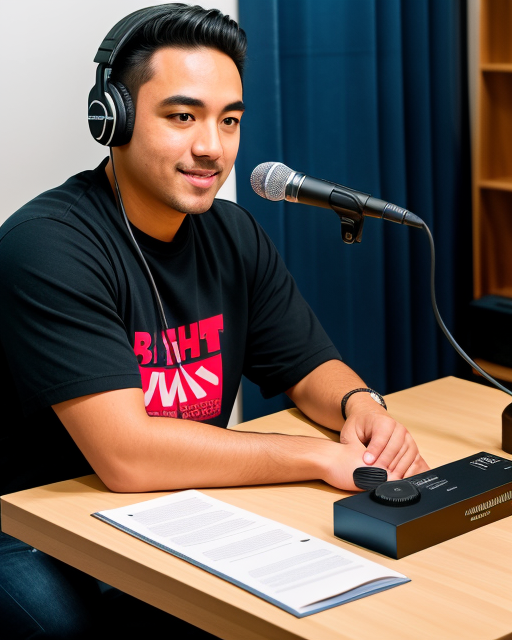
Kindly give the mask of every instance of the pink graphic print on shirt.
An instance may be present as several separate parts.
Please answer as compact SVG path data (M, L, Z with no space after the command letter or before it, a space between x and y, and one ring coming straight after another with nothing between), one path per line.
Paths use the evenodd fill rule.
M161 342L157 345L149 332L135 332L134 351L138 358L147 415L189 419L198 421L205 420L218 416L221 412L222 392L222 361L219 332L223 331L223 315L218 315L175 329L169 329L166 336L162 331Z

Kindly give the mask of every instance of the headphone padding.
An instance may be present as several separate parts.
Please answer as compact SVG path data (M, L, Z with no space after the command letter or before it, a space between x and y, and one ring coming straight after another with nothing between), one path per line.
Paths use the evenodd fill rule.
M111 94L116 104L118 112L119 121L110 146L121 146L128 143L132 136L135 119L135 108L129 91L126 86L119 82L110 82Z

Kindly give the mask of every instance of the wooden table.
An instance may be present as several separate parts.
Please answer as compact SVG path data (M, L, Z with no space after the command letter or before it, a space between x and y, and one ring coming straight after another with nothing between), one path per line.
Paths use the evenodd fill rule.
M2 500L2 530L102 580L228 640L276 639L431 640L483 640L512 638L512 518L502 520L398 561L392 560L333 538L333 503L346 494L319 482L208 490L204 493L302 530L402 572L413 580L408 584L301 619L295 617L241 589L91 517L90 513L156 497L163 494L113 494L93 475L5 496ZM433 467L482 451L501 455L501 412L510 400L500 391L454 378L446 378L385 397L391 414L410 428L427 462ZM237 429L304 434L330 438L334 435L307 420L295 409L240 425Z

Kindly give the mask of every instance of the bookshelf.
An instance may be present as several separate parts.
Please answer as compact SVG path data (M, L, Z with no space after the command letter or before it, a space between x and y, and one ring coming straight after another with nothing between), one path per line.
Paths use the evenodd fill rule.
M478 75L479 91L477 113L477 136L473 166L473 216L474 298L478 299L485 295L498 295L512 298L512 2L508 0L481 0L480 15L480 57Z
M500 296L512 299L512 0L480 0L480 28L476 138L473 159L473 222L474 298L477 302L485 296ZM498 363L478 359L479 353L475 359L486 370L503 380L512 381L512 368Z

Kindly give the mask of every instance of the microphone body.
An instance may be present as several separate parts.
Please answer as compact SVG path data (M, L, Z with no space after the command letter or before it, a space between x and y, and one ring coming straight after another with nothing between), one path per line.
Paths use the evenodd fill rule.
M409 226L421 228L424 223L420 218L405 209L362 192L356 191L345 186L308 176L302 173L291 170L282 163L268 162L259 165L255 168L251 176L251 184L255 192L262 197L274 201L285 200L334 210L346 226L345 233L342 228L343 239L349 243L360 241L362 230L362 223L365 216L380 218Z

